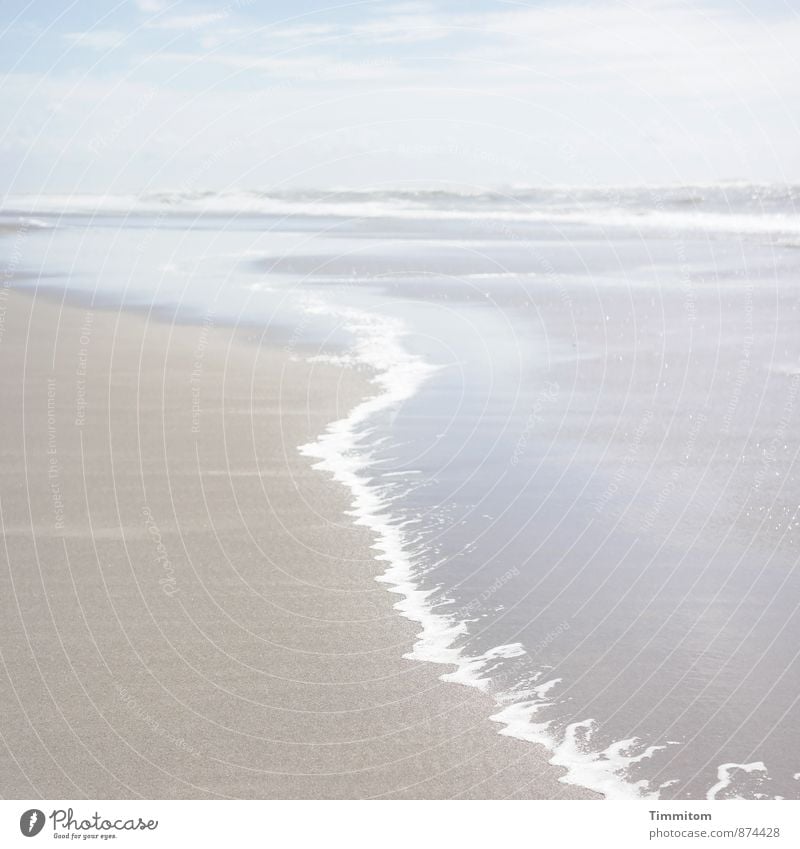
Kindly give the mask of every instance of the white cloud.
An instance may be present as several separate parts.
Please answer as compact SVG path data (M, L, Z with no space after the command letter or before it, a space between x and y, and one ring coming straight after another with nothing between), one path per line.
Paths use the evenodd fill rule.
M127 37L126 33L109 30L91 30L86 32L66 33L63 37L74 46L84 47L99 50L105 50L117 47L123 43Z
M401 64L397 64L389 58L366 58L360 61L350 61L326 54L317 53L313 57L281 54L232 52L216 51L209 53L185 52L170 52L164 51L154 56L155 60L179 64L189 69L192 65L207 68L214 65L240 72L246 77L247 72L264 75L276 81L293 84L323 84L355 82L363 83L395 82L399 79L410 80L410 71Z
M136 132L116 134L102 149L102 164L111 170L116 155L132 180L162 179L151 163L172 148L181 152L173 167L193 168L231 135L245 140L223 179L234 179L237 167L255 181L316 169L305 181L330 182L464 176L484 182L599 182L748 177L767 180L790 172L800 180L795 105L800 94L800 18L774 16L756 21L734 8L668 0L642 0L629 6L614 0L553 2L549 5L444 13L424 3L373 5L355 20L329 13L271 26L252 26L230 6L229 20L217 27L207 13L179 15L163 12L170 27L202 27L186 51L152 49L149 55L120 43L119 52L133 71L127 79L88 74L84 80L55 80L42 73L37 99L68 104L31 148L29 162L49 144L80 170L78 138L108 134L107 126L136 127ZM2 92L9 139L22 127L42 125L28 98L32 81L19 82L19 116L5 107L12 103L10 79ZM123 38L121 33L70 33L71 43L106 48ZM157 94L140 109L135 83L157 87Z
M154 18L146 23L147 27L155 29L172 30L195 30L204 28L228 18L227 12L212 12L208 13L185 14L161 16Z
M501 74L523 80L526 71L546 78L603 87L612 98L621 86L655 96L712 97L724 90L737 97L755 89L765 92L787 86L797 90L798 68L796 45L800 43L800 17L757 23L733 9L714 8L668 0L631 5L614 1L597 4L578 3L481 15L466 15L458 19L464 26L480 28L488 35L483 44L461 57L477 62L495 63Z
M167 4L161 0L136 0L136 5L139 10L145 13L154 14L163 10Z
M351 23L308 23L247 31L241 27L205 34L199 45L208 52L207 62L240 70L259 72L298 81L381 81L399 86L416 85L486 88L496 86L499 95L525 96L551 93L573 98L581 89L613 100L630 96L693 100L796 95L800 89L796 45L800 43L800 18L758 23L730 9L704 8L679 1L642 2L634 6L610 0L595 3L568 3L479 13L471 12L444 14L419 3L383 7L377 15ZM185 55L186 62L203 62L200 53Z

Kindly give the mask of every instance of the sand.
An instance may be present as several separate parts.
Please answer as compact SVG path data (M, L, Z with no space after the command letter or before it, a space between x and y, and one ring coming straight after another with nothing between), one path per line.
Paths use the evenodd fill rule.
M507 798L590 798L592 794L558 780L564 772L548 763L545 749L497 734L492 700L478 690L439 681L448 668L406 660L417 628L393 611L394 598L374 579L383 569L372 557L370 535L347 515L349 494L296 450L371 391L367 374L304 361L259 332L213 325L175 326L166 318L98 310L12 293L6 298L1 340L0 507L3 541L0 570L0 795L9 798Z

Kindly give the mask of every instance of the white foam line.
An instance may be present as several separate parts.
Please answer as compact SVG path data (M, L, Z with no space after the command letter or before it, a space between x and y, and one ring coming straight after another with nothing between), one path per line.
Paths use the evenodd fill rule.
M486 690L489 680L485 675L487 668L494 668L502 659L523 654L525 650L518 644L495 647L477 657L466 656L455 644L466 632L466 623L434 611L428 599L432 591L421 589L417 583L414 556L404 524L393 521L385 489L374 483L381 478L371 473L372 457L360 442L359 429L376 414L390 411L414 395L423 383L437 368L404 350L401 341L405 331L400 322L351 309L336 308L327 303L306 305L311 312L339 315L356 338L355 350L348 360L364 363L377 370L373 381L379 388L378 393L357 405L346 417L330 424L315 442L301 446L300 453L318 460L313 467L331 473L335 479L349 488L353 496L352 514L358 524L369 528L375 536L376 559L386 563L386 570L375 579L386 584L389 591L400 596L394 607L404 617L421 625L421 630L406 658L456 666L456 670L442 675L442 679Z
M441 209L405 198L335 200L303 199L277 196L271 197L233 192L198 196L179 194L152 197L88 195L11 195L0 199L0 211L26 212L32 214L161 214L166 211L179 214L257 215L364 218L392 218L412 220L493 220L506 222L571 224L656 230L784 237L800 235L800 222L793 213L692 211L655 209L645 206L623 207L573 204L569 207L537 207L521 201L518 208L498 209L491 206Z
M29 228L40 229L52 229L52 225L45 221L34 218L20 217L19 222L21 225Z
M357 523L370 529L375 537L376 559L386 563L386 569L376 580L388 585L389 591L402 596L394 606L404 617L423 626L407 658L465 666L469 663L452 644L467 631L465 624L435 613L428 602L430 591L421 590L415 582L414 562L403 527L391 521L389 500L383 490L374 484L370 469L373 457L361 444L359 428L373 416L394 409L413 395L427 378L435 371L435 367L408 353L399 342L405 330L399 322L350 309L337 309L326 304L307 306L311 312L337 314L356 338L355 350L348 360L366 364L377 370L373 382L380 391L359 404L344 418L330 424L316 441L299 447L302 454L317 459L314 468L326 471L350 490L353 496L352 511Z
M525 694L528 698L508 704L490 718L504 726L500 734L543 745L554 753L549 762L565 769L566 773L560 780L565 783L586 787L613 799L635 799L658 798L659 793L650 791L646 780L633 782L628 779L630 767L650 757L666 746L651 746L644 748L638 737L616 741L603 750L593 750L589 744L597 726L594 719L586 719L569 724L560 739L552 729L553 722L535 722L535 715L555 703L547 696L562 680L557 678L532 688Z
M467 632L467 622L437 612L430 603L431 590L424 590L418 585L413 540L391 513L391 500L374 469L371 451L362 444L365 424L375 415L389 412L413 396L436 369L404 349L401 342L405 330L400 322L347 308L337 308L327 303L308 303L305 307L312 312L338 316L356 339L354 351L337 362L370 365L376 372L373 382L379 391L353 408L345 418L331 423L315 442L299 447L302 454L317 460L313 467L330 473L353 493L352 513L357 523L373 531L376 559L386 563L386 570L375 579L387 585L389 591L400 596L394 607L402 616L422 626L411 651L404 656L409 659L453 666L455 670L443 673L440 679L487 691L492 680L490 674L506 660L526 654L521 643L497 646L477 656L466 655L457 643ZM657 798L658 792L649 792L646 781L627 781L627 770L665 746L645 747L636 737L615 742L603 750L592 750L590 743L597 723L591 719L571 723L560 737L551 731L552 722L534 722L535 713L555 704L548 695L561 681L553 679L523 690L512 684L508 690L492 694L500 710L489 718L505 727L498 733L543 745L554 753L550 762L567 770L561 781L595 790L611 798Z
M765 764L759 761L747 764L729 763L720 765L717 770L717 775L718 781L707 791L707 799L713 800L718 798L718 794L727 788L732 784L732 775L734 771L739 770L746 773L759 772L767 773ZM744 798L738 795L733 798Z

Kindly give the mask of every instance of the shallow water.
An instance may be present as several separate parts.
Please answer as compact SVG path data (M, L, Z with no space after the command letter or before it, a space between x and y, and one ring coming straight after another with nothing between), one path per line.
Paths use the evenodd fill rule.
M399 611L421 623L413 657L450 664L442 674L495 695L497 731L547 743L571 780L616 796L706 797L799 797L800 582L797 571L800 360L796 188L734 185L614 190L529 189L478 195L448 192L250 193L112 198L5 198L0 258L11 284L150 310L169 317L241 323L301 356L313 354L376 370L375 396L304 451L353 490L356 514L378 535L387 588L397 593Z

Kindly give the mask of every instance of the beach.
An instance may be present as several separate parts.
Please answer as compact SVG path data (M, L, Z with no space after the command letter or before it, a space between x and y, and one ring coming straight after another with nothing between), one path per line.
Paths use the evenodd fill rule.
M273 3L139 0L112 5L7 2L3 19L0 226L0 792L1 846L46 833L57 839L113 839L137 831L154 846L210 843L368 846L538 844L623 849L659 842L793 840L800 792L800 196L797 113L800 10L792 3L444 2ZM414 806L389 822L380 801ZM374 801L355 816L337 801Z
M397 597L374 579L386 568L373 557L374 536L348 513L353 495L298 451L375 390L367 370L308 361L284 338L214 320L176 323L166 314L117 310L30 292L4 291L0 428L2 549L0 635L4 685L0 689L0 795L7 798L590 798L597 795L559 780L564 775L542 747L500 735L488 718L496 706L480 689L441 681L442 667L407 658L420 627L393 610Z
M50 713L85 704L82 674L98 675L108 649L133 666L110 666L101 730L112 739L123 722L161 748L199 771L185 792L216 792L218 773L203 774L194 751L265 781L258 789L244 780L229 795L414 796L600 795L615 799L798 798L797 691L800 582L797 574L800 357L794 324L799 253L793 186L740 184L521 189L512 193L413 188L9 197L0 208L5 373L3 522L13 570L3 655ZM98 661L71 670L74 642ZM143 638L128 642L129 626L110 625L127 612ZM54 665L45 675L28 675L41 653ZM9 718L26 725L12 686ZM209 722L240 748L233 759ZM71 687L52 698L41 681Z

